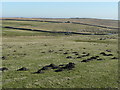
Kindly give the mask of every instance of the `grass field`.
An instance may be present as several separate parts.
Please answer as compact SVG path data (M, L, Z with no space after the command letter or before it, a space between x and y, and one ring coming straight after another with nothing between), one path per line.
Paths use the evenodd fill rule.
M109 35L80 35L74 34L68 35L56 33L56 34L52 33L42 32L26 31L22 30L12 29L3 28L2 31L3 36L2 39L2 56L3 54L4 58L2 61L2 67L5 67L9 69L7 70L2 72L2 87L5 88L118 88L118 59L113 59L113 57L118 57L118 36L117 34ZM3 20L3 26L21 27L47 30L60 31L69 31L82 32L86 32L86 31L92 33L93 33L96 29L98 33L101 28L96 27L92 27L80 25L51 23L44 22L26 21L21 21ZM43 73L37 74L33 74L33 72L35 72L43 67L43 66L48 65L52 63L56 65L64 64L68 64L70 62L75 63L75 67L71 70L64 70L60 72L55 72L55 69L45 70L45 72ZM98 59L94 59L88 62L82 62L80 61L85 60L95 56L99 56L99 58ZM21 67L25 67L29 69L28 71L17 71L17 69L23 68ZM103 52L107 54L113 54L110 56L106 56L99 53ZM84 57L81 57L82 55L89 53L89 55ZM101 29L104 34L104 31L110 31L107 29ZM81 31L81 30L85 29L85 31ZM69 56L72 58L67 58ZM73 52L77 52L77 54L75 53Z
M77 22L91 24L98 25L107 26L114 27L118 27L118 21L116 20L112 20L106 19L108 20L104 19L100 19L90 18L60 18L62 19L58 18L60 19L56 18L55 19L53 18L31 18L33 19L29 18L8 18L11 19L15 19L22 20L20 19L25 20L36 20L49 21L61 21L65 22L66 21ZM2 18L5 19L9 19L7 18Z

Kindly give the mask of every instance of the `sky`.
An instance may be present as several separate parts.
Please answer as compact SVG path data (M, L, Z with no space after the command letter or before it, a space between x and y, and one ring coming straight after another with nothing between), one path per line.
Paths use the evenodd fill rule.
M77 17L82 18L92 18L109 19L118 19L118 3L116 2L3 2L2 5L2 17L26 17L47 18L73 18Z

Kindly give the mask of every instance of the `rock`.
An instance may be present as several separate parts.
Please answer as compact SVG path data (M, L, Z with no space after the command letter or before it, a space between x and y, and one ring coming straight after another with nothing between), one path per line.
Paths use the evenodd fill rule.
M113 54L107 54L104 52L99 53L105 56L113 56ZM110 51L109 50L109 52L110 52Z
M7 56L10 56L10 54L7 54Z
M53 52L55 50L50 50L47 52Z
M89 61L94 59L89 58L85 60Z
M24 67L21 68L16 71L27 71L30 70Z
M70 21L66 21L65 23L72 23Z
M58 51L62 51L64 50L60 50Z
M51 65L46 65L46 67L54 67L56 65L53 64L49 64Z
M107 49L107 50L105 51L110 52L112 51Z
M82 55L81 57L86 57L86 55Z
M2 56L2 60L5 60L6 58L6 56Z
M82 61L83 62L87 62L98 58L100 56L94 56L96 57L91 57L87 59Z
M69 63L60 68L54 71L56 72L60 72L64 70L73 70L71 69L75 68L75 63L69 62Z
M97 58L100 56L95 56Z
M55 64L49 64L51 65L47 65L43 67L39 70L36 72L33 73L45 73L42 71L47 70L54 69L58 69L60 67L55 65ZM57 72L57 71L56 70L56 72Z
M84 56L89 56L90 54L89 53Z
M27 55L25 52L23 55Z
M53 66L52 69L57 69L61 67L58 66Z
M119 51L116 52L119 54Z
M117 57L113 57L110 59L119 59Z
M45 66L40 69L41 70L48 70L52 68Z
M9 69L5 67L4 67L2 68L0 68L0 71L4 71Z
M44 44L44 46L47 46L47 44Z
M65 66L65 64L60 64L62 65L58 65L61 66Z
M97 57L90 57L90 59L97 59Z
M86 54L86 52L81 53L84 54Z
M75 54L79 52L73 52L71 53L75 53Z
M74 67L75 69L75 64L71 62L69 63L64 67L63 68L63 69L72 70Z
M63 54L68 54L68 52L64 52Z
M77 53L75 53L75 55L80 55Z
M105 52L102 52L99 54L106 55Z
M80 62L88 62L90 60L83 60Z
M68 57L65 57L69 59L73 57L71 56L67 56Z
M16 52L16 50L12 51L15 52Z
M96 60L100 61L104 59L99 58Z
M8 48L13 48L10 46L8 46Z
M51 64L44 67L51 67L52 69L56 69L60 67L58 66L55 65L55 64Z
M81 56L77 56L79 57L75 57L78 58L83 58Z
M60 72L64 70L61 68L57 70L54 71L56 72Z
M113 54L107 54L103 52L99 53L105 56L113 56Z
M113 54L106 54L106 56L113 56Z
M41 70L37 70L39 71L32 73L35 74L40 74L45 72Z

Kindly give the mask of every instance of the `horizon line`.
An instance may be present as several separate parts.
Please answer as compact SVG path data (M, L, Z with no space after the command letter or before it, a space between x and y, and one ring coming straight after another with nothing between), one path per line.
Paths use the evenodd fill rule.
M103 19L114 20L118 20L118 17L117 19L109 18L100 18L90 17L92 18L88 17L11 17L13 16L9 17L3 17L5 16L1 17L0 18L42 18L51 19L49 18L54 19Z

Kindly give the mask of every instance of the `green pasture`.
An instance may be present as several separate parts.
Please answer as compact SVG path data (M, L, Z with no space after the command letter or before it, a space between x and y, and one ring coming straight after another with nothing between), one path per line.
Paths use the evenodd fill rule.
M9 69L0 73L2 73L2 87L5 88L118 88L118 59L110 59L113 57L118 57L118 38L117 34L109 35L78 35L74 34L70 35L60 34L56 34L44 32L26 31L22 30L12 29L3 28L2 31L2 36L3 34L2 41L2 56L5 56L5 58L2 62L2 67L5 67ZM82 29L88 30L99 30L99 28L95 27L91 27L79 25L51 23L38 22L26 21L8 21L10 20L4 21L3 19L3 26L21 27L41 29L48 30L72 31L78 31ZM52 63L56 65L64 64L68 64L70 62L75 63L75 68L72 70L65 70L61 72L54 72L56 71L52 69L50 70L46 70L45 73L37 74L33 74L33 72L35 72L43 67L43 66L48 65ZM97 59L87 62L80 62L93 56L98 56L103 59L101 61L95 60ZM84 53L83 52L88 53L90 53L90 56L80 58L76 58ZM25 67L29 69L28 71L18 71L16 70L22 67ZM108 54L113 54L113 56L104 56L99 53L104 52ZM78 56L71 52L78 52L79 54ZM72 58L65 58L68 56L72 56ZM112 52L107 52L106 50L110 50ZM49 52L49 50L53 50L53 52ZM69 54L64 54L66 52Z

